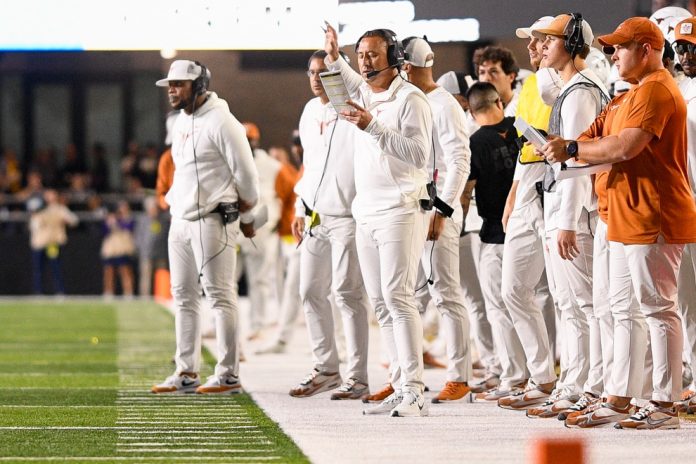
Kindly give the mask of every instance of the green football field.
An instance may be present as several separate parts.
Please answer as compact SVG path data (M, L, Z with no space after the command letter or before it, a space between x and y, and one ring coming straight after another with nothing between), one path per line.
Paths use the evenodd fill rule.
M72 463L177 462L309 462L300 450L255 404L247 394L228 396L178 395L150 395L149 387L173 372L174 333L172 316L157 304L140 302L89 302L85 300L59 303L0 302L0 462L68 462ZM212 359L206 353L202 377L212 373Z

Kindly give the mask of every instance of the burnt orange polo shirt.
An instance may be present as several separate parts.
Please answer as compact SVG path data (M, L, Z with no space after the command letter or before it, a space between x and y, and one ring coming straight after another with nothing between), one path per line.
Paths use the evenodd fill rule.
M579 141L598 139L605 135L604 130L604 126L611 126L623 99L626 97L627 93L622 93L611 100L605 107L588 129L578 138ZM604 223L608 223L608 200L606 187L609 171L603 171L593 176L593 185L595 194L597 197L597 210L600 217Z
M631 160L615 163L606 176L608 240L629 244L651 244L657 242L660 235L668 243L676 244L696 242L696 205L691 194L687 176L686 131L686 106L676 83L668 71L661 69L649 74L643 82L627 92L616 108L610 125L606 120L601 135L618 135L624 128L639 128L655 136L640 153Z

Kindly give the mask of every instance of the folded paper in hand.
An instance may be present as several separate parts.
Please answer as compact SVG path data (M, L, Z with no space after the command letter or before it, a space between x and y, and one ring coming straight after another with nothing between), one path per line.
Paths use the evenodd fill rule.
M539 150L547 141L543 134L533 127L528 124L525 120L520 117L517 117L513 125L519 132L523 136L535 147Z
M336 112L340 115L340 111L351 111L353 108L345 102L350 99L350 96L344 81L341 75L340 71L328 71L319 74L320 79L331 104Z

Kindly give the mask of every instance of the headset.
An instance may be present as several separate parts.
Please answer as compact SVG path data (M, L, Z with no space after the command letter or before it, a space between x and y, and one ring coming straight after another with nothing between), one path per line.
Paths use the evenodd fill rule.
M193 62L201 68L200 75L193 81L192 86L193 95L198 96L203 95L208 89L210 81L210 74L206 66L197 61Z
M564 44L565 50L574 58L580 53L585 45L585 41L582 30L583 19L581 13L570 13L571 17L566 26L564 32L565 39Z
M356 43L355 52L357 53L360 42L363 38L371 36L378 36L383 38L387 43L387 56L389 67L393 67L399 69L401 68L406 58L406 55L402 43L398 41L396 34L391 29L374 29L366 32L360 36Z

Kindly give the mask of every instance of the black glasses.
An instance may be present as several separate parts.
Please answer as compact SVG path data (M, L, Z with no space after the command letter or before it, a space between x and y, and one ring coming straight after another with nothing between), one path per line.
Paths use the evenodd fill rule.
M603 46L602 49L603 53L607 55L613 55L615 52L615 48L612 46Z
M675 49L678 54L683 55L688 52L690 54L696 54L696 44L691 43L687 42L679 42L675 44Z

